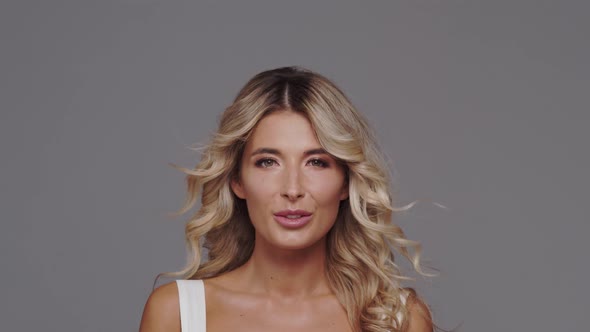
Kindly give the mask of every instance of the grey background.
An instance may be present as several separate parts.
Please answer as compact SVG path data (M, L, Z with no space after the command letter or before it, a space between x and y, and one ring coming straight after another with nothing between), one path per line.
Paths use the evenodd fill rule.
M463 323L462 331L580 331L588 327L588 217L583 209L588 206L589 77L588 4L583 1L415 1L365 2L341 1L242 2L132 1L3 1L0 6L0 72L1 224L0 234L1 264L0 331L135 331L156 273L179 269L185 261L183 230L184 219L166 217L182 205L185 178L166 163L194 166L199 156L185 148L194 143L206 143L221 113L248 78L262 70L296 63L320 72L337 82L375 127L388 156L393 160L399 206L418 199L422 203L397 218L409 237L423 242L424 257L441 272L435 279L418 278L416 286L431 305L438 324L447 329Z

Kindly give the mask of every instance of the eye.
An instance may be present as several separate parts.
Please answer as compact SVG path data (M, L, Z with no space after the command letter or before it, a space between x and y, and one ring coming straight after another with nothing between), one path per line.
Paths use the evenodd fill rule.
M319 159L315 158L317 159L312 159L308 161L308 164L315 167L326 168L329 166L329 163L321 159Z
M276 161L270 158L264 158L257 160L255 164L257 167L266 168L272 167L275 163L276 165Z

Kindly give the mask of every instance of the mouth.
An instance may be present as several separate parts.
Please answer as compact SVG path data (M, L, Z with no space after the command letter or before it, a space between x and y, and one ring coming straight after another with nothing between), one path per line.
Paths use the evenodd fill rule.
M288 209L280 211L279 211L273 214L277 216L290 217L299 217L312 215L312 213L308 211L300 209L293 210Z
M273 214L275 221L283 227L291 229L295 229L300 228L306 225L310 221L312 217L312 213L308 211L302 210L284 210Z

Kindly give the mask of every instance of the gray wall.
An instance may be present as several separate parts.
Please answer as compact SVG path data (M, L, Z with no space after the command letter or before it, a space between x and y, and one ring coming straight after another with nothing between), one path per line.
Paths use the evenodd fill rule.
M431 305L438 323L446 329L463 323L463 331L579 331L585 329L588 306L587 212L589 180L588 127L590 5L583 1L400 1L378 2L340 1L242 2L146 1L3 1L0 6L0 71L1 223L0 236L1 262L0 331L135 331L155 274L180 268L184 262L183 219L166 217L180 206L184 197L184 176L167 165L168 161L192 167L199 157L185 147L208 139L220 114L247 79L261 70L295 63L319 71L337 82L372 122L394 167L399 206L419 199L421 203L397 219L411 238L423 241L425 258L441 272L436 279L419 279L416 285Z

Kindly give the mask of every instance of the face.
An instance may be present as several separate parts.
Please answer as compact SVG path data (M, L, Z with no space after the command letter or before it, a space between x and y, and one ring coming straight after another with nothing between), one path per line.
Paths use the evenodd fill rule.
M235 194L246 201L249 215L256 232L256 242L263 241L272 246L283 249L304 249L319 243L324 238L335 222L338 212L340 201L348 197L348 188L345 182L345 172L342 166L336 163L335 159L322 149L308 120L302 114L286 110L274 112L264 117L255 128L246 145L243 154L239 179L233 181L231 185Z

